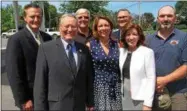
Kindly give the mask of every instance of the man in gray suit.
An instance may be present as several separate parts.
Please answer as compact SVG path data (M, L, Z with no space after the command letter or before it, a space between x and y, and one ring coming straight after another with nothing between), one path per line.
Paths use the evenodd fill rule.
M61 37L57 39L40 45L38 53L36 69L36 74L34 86L34 100L35 100L34 104L35 110L60 110L77 111L81 111L85 110L86 105L89 108L93 106L93 96L92 63L90 54L88 48L84 45L73 40L77 33L77 21L75 16L68 14L66 14L61 16L59 23L60 23L59 28L60 33Z

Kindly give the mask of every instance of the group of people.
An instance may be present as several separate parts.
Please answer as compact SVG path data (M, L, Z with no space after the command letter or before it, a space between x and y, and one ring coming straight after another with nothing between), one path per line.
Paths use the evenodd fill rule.
M158 31L151 35L145 36L140 26L132 22L132 18L129 10L125 9L120 9L117 14L117 21L119 29L113 33L113 24L110 19L104 16L95 16L92 29L89 28L90 14L88 10L83 8L79 9L74 14L65 14L60 17L59 22L59 26L60 38L53 39L47 34L39 30L42 20L43 13L40 7L35 4L29 4L24 7L24 19L26 23L25 27L11 37L8 41L6 57L7 65L7 73L8 77L15 101L15 105L22 110L65 110L78 111L89 110L89 111L116 110L187 110L187 34L175 28L174 25L176 19L175 10L172 6L163 6L158 11L157 21L159 25ZM159 103L160 99L158 95L162 95L165 89L169 90L169 96L171 100L171 104L169 108L165 109L160 108Z

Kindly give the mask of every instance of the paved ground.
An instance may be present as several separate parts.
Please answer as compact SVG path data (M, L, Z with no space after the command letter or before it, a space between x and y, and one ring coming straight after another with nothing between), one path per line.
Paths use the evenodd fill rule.
M7 77L7 75L5 71L5 57L6 57L5 55L6 47L8 39L1 39L0 45L1 47L1 107L0 109L3 110L19 110L16 106L15 108L14 101L12 94L12 91L11 91Z
M2 92L1 97L1 110L19 110L16 106L15 108L14 102L13 95L12 97L12 92L9 85L7 77L7 74L6 73L2 73L1 76L1 87L2 85L1 90L1 94Z
M0 42L1 46L1 49L5 49L7 44L8 39L1 38L1 44Z

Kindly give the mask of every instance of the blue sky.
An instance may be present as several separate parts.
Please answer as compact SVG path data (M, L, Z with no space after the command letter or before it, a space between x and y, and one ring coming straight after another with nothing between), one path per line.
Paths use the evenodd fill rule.
M176 2L177 1L158 1L160 2L152 1L145 1L145 0L140 2L140 14L142 14L146 12L148 12L153 13L153 14L155 18L157 17L157 13L159 9L160 8L165 5L168 5L175 6ZM113 11L116 11L122 8L126 8L132 13L139 14L138 6L138 2L132 2L133 1L131 0L131 2L129 2L127 0L125 1L120 1L116 2L116 1L109 2L108 6L106 8ZM50 0L50 2L48 3L55 5L58 10L59 7L61 2L56 0L57 1ZM8 2L4 0L2 0L2 6L6 6L8 4L12 4L12 1L8 1ZM24 5L30 3L28 2L29 0L26 1L19 1L18 4L24 6ZM64 0L60 0L62 1Z

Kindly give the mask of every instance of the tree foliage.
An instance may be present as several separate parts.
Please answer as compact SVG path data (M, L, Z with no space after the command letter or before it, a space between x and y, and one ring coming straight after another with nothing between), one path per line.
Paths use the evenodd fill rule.
M7 30L15 28L14 12L14 10L13 5L7 5L6 7L2 7L1 10L1 16L2 14L1 19L1 28L2 32L7 31ZM22 12L21 10L21 6L19 4L18 9L19 13L20 11L19 16L20 16Z
M152 28L151 24L153 23L155 18L154 17L152 13L144 13L141 18L141 25L144 30L148 28Z
M60 4L60 6L59 10L63 13L75 13L77 9L78 10L80 8L85 8L89 10L92 15L96 15L100 13L102 13L102 14L107 12L107 10L103 7L108 5L108 1L70 1L68 2L62 2L64 3Z
M99 15L108 16L110 19L111 15L110 10L109 12L106 8L105 10L105 6L109 5L108 4L108 1L70 1L68 2L64 2L60 4L60 6L59 11L63 13L74 13L80 8L85 8L89 10L90 11L91 19L91 23L93 22L93 18L97 15Z
M57 10L55 6L48 3L50 2L47 1L42 1L44 5L44 9L45 21L45 27L56 27L57 26L58 18ZM41 1L34 1L33 3L40 5L41 3Z
M175 4L176 13L178 16L178 18L180 22L180 24L187 24L187 1L177 1L176 6Z

